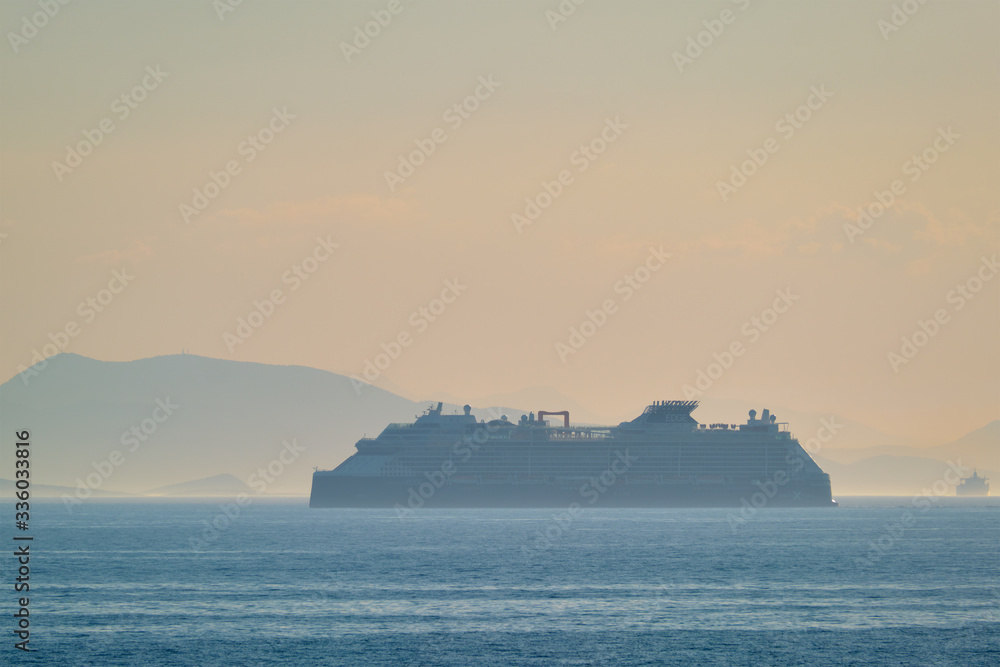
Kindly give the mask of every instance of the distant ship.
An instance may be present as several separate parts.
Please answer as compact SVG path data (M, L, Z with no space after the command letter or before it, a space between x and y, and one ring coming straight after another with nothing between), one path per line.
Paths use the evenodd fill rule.
M569 507L573 506L646 507L834 506L829 479L782 423L765 408L759 420L752 409L745 424L699 424L691 415L698 401L659 401L647 406L639 417L614 427L571 426L567 411L522 415L516 424L506 417L478 422L467 404L463 414L442 415L443 403L430 407L413 423L390 423L377 438L362 438L356 445L357 452L333 470L317 470L313 476L309 507L394 507L401 510L429 507ZM549 425L544 416L563 416L562 426Z
M956 488L956 496L989 496L989 489L988 478L978 476L977 472L975 469L973 476L967 478L963 478L961 482Z

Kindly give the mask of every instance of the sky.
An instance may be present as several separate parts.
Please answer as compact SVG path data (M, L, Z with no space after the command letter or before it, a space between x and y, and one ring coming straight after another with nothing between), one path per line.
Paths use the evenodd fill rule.
M55 3L3 1L0 10L0 380L59 350L117 362L186 351L215 358L313 367L360 378L413 399L481 398L546 387L612 421L631 418L653 399L738 399L848 417L888 433L947 441L998 418L1000 411L1000 230L1000 6L995 2L596 2L267 2L256 0Z

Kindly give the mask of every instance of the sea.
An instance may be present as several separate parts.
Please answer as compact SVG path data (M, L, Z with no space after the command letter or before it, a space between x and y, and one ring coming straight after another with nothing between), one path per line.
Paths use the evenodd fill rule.
M242 506L225 500L116 502L93 500L69 507L58 501L33 501L30 533L30 653L17 650L15 577L13 504L2 504L5 549L2 604L3 664L18 665L760 665L1000 665L1000 498L964 499L848 498L838 508L684 509L485 510L421 509L403 515L393 510L308 509L305 499L253 500Z

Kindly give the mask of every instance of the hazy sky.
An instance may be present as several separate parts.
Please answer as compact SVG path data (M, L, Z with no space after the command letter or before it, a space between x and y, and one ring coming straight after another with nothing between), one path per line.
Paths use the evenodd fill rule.
M111 361L181 352L238 360L305 365L358 376L393 339L407 342L373 382L418 400L444 393L469 400L543 385L613 420L629 418L653 399L681 398L704 372L702 398L736 398L850 417L892 433L951 438L981 426L1000 413L1000 281L993 261L1000 249L1000 5L994 1L906 3L876 2L527 2L214 2L72 2L47 18L37 2L2 2L0 73L2 377L7 379L69 325L68 351ZM280 289L271 317L249 315ZM734 346L740 353L725 370L710 366ZM241 316L261 325L238 330Z

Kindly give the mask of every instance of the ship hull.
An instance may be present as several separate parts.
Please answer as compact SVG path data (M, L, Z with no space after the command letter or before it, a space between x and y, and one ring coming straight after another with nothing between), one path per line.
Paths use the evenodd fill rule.
M784 485L741 483L632 483L622 480L605 487L599 480L569 480L553 483L478 482L466 483L445 483L436 488L429 479L356 477L315 473L308 506L315 508L351 507L360 508L394 508L401 512L428 507L461 508L526 508L569 507L575 503L583 507L829 507L837 505L832 499L828 480L809 482L790 481Z
M752 409L746 424L700 424L690 415L697 401L660 401L648 406L639 417L614 427L571 427L566 413L562 428L524 414L516 424L503 417L486 422L476 420L467 404L462 415L443 415L440 402L411 424L389 424L377 438L362 438L356 445L357 452L332 470L314 472L310 507L389 507L403 513L425 507L557 507L833 507L829 477L766 408L759 420Z
M965 489L959 486L956 490L956 496L963 497L985 497L989 496L989 488L983 488Z

